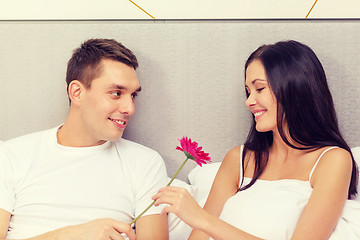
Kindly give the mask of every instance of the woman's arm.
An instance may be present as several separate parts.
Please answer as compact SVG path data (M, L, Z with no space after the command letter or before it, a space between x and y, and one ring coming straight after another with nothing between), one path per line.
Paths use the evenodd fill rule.
M236 147L228 152L223 161L214 181L211 191L203 210L186 190L186 189L174 187L167 187L160 190L153 198L156 202L155 205L166 203L171 205L164 208L162 213L164 214L170 212L174 213L194 229L189 239L202 240L209 239L210 236L215 239L237 239L256 240L260 239L245 232L219 219L221 213L224 205L228 198L234 195L237 191L239 182L240 170L240 147Z
M207 200L203 208L208 214L204 214L209 217L211 215L217 218L219 217L223 209L223 207L228 198L234 195L237 191L239 186L240 170L240 145L230 150L226 155L223 161L215 178L210 192ZM209 235L205 234L204 230L200 230L195 227L191 234L189 239L209 239Z
M168 220L166 215L153 214L151 215L143 216L136 221L136 239L139 240L168 240L169 238Z
M348 196L348 192L352 170L352 161L350 153L345 150L340 148L336 148L328 151L321 158L311 179L311 184L313 188L313 192L300 218L294 234L292 240L303 239L311 240L328 239L333 231L342 212L346 200Z

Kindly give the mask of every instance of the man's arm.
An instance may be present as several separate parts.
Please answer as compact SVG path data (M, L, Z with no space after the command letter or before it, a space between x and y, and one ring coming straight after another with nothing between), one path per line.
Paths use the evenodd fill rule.
M100 239L117 240L121 240L125 239L121 236L121 233L125 233L129 238L131 240L135 240L135 234L129 224L117 221L113 219L107 219L99 219L86 223L78 225L70 226L51 231L35 237L26 240L96 240ZM3 209L0 209L0 240L5 240L8 230L11 214ZM164 238L158 238L161 239L166 239Z
M168 223L167 215L166 215L152 214L154 215L149 215L142 217L138 220L136 222L136 232L137 240L168 240L169 238Z
M164 162L161 156L156 152L153 151L141 157L138 163L141 168L137 168L137 172L135 182L135 216L137 216L147 207L153 202L152 197L160 188L165 187L169 180ZM169 239L168 219L166 214L162 215L160 214L164 206L153 207L153 205L144 215L136 221L136 235L138 240L158 240Z
M5 240L8 231L11 215L10 213L2 209L0 209L0 240Z

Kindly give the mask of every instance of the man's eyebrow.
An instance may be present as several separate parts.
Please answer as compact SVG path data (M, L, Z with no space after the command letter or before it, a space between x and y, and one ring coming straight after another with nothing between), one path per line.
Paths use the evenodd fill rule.
M127 90L129 89L124 86L118 84L114 84L109 88L115 88L121 90ZM139 92L143 89L140 87L133 92Z

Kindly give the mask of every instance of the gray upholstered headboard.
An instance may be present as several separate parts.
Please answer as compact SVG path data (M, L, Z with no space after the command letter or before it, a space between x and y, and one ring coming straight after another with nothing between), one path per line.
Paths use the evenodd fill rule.
M245 106L243 66L248 55L260 45L290 39L298 40L310 46L317 54L324 66L333 95L342 131L351 147L360 146L360 67L360 50L358 42L360 38L360 20L271 21L251 20L233 21L59 21L28 21L0 22L0 140L4 140L27 133L56 126L64 121L68 107L65 85L65 75L66 63L75 48L86 39L99 37L116 39L134 51L140 62L138 73L143 90L137 101L137 113L126 131L125 138L134 140L159 151L165 160L168 168L168 174L172 175L185 157L174 149L178 143L177 138L187 135L200 143L211 155L214 161L221 161L226 152L232 147L242 144L248 132L250 115ZM178 177L185 180L188 172L195 164L188 164Z

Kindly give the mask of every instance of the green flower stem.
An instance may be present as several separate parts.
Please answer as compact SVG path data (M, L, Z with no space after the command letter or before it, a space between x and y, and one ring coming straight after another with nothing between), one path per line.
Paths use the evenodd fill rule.
M146 211L154 205L155 201L153 201L144 211L130 222L129 225L131 225L139 219Z
M189 158L188 156L185 160L174 175L167 185L167 186L171 186L170 185L174 180L177 176L183 167L186 163Z
M189 158L188 156L176 172L172 178L167 185L168 186L172 185L171 184L179 173ZM132 220L129 224L130 225L131 225L137 221L144 213L154 205L155 201L155 199L143 212Z

